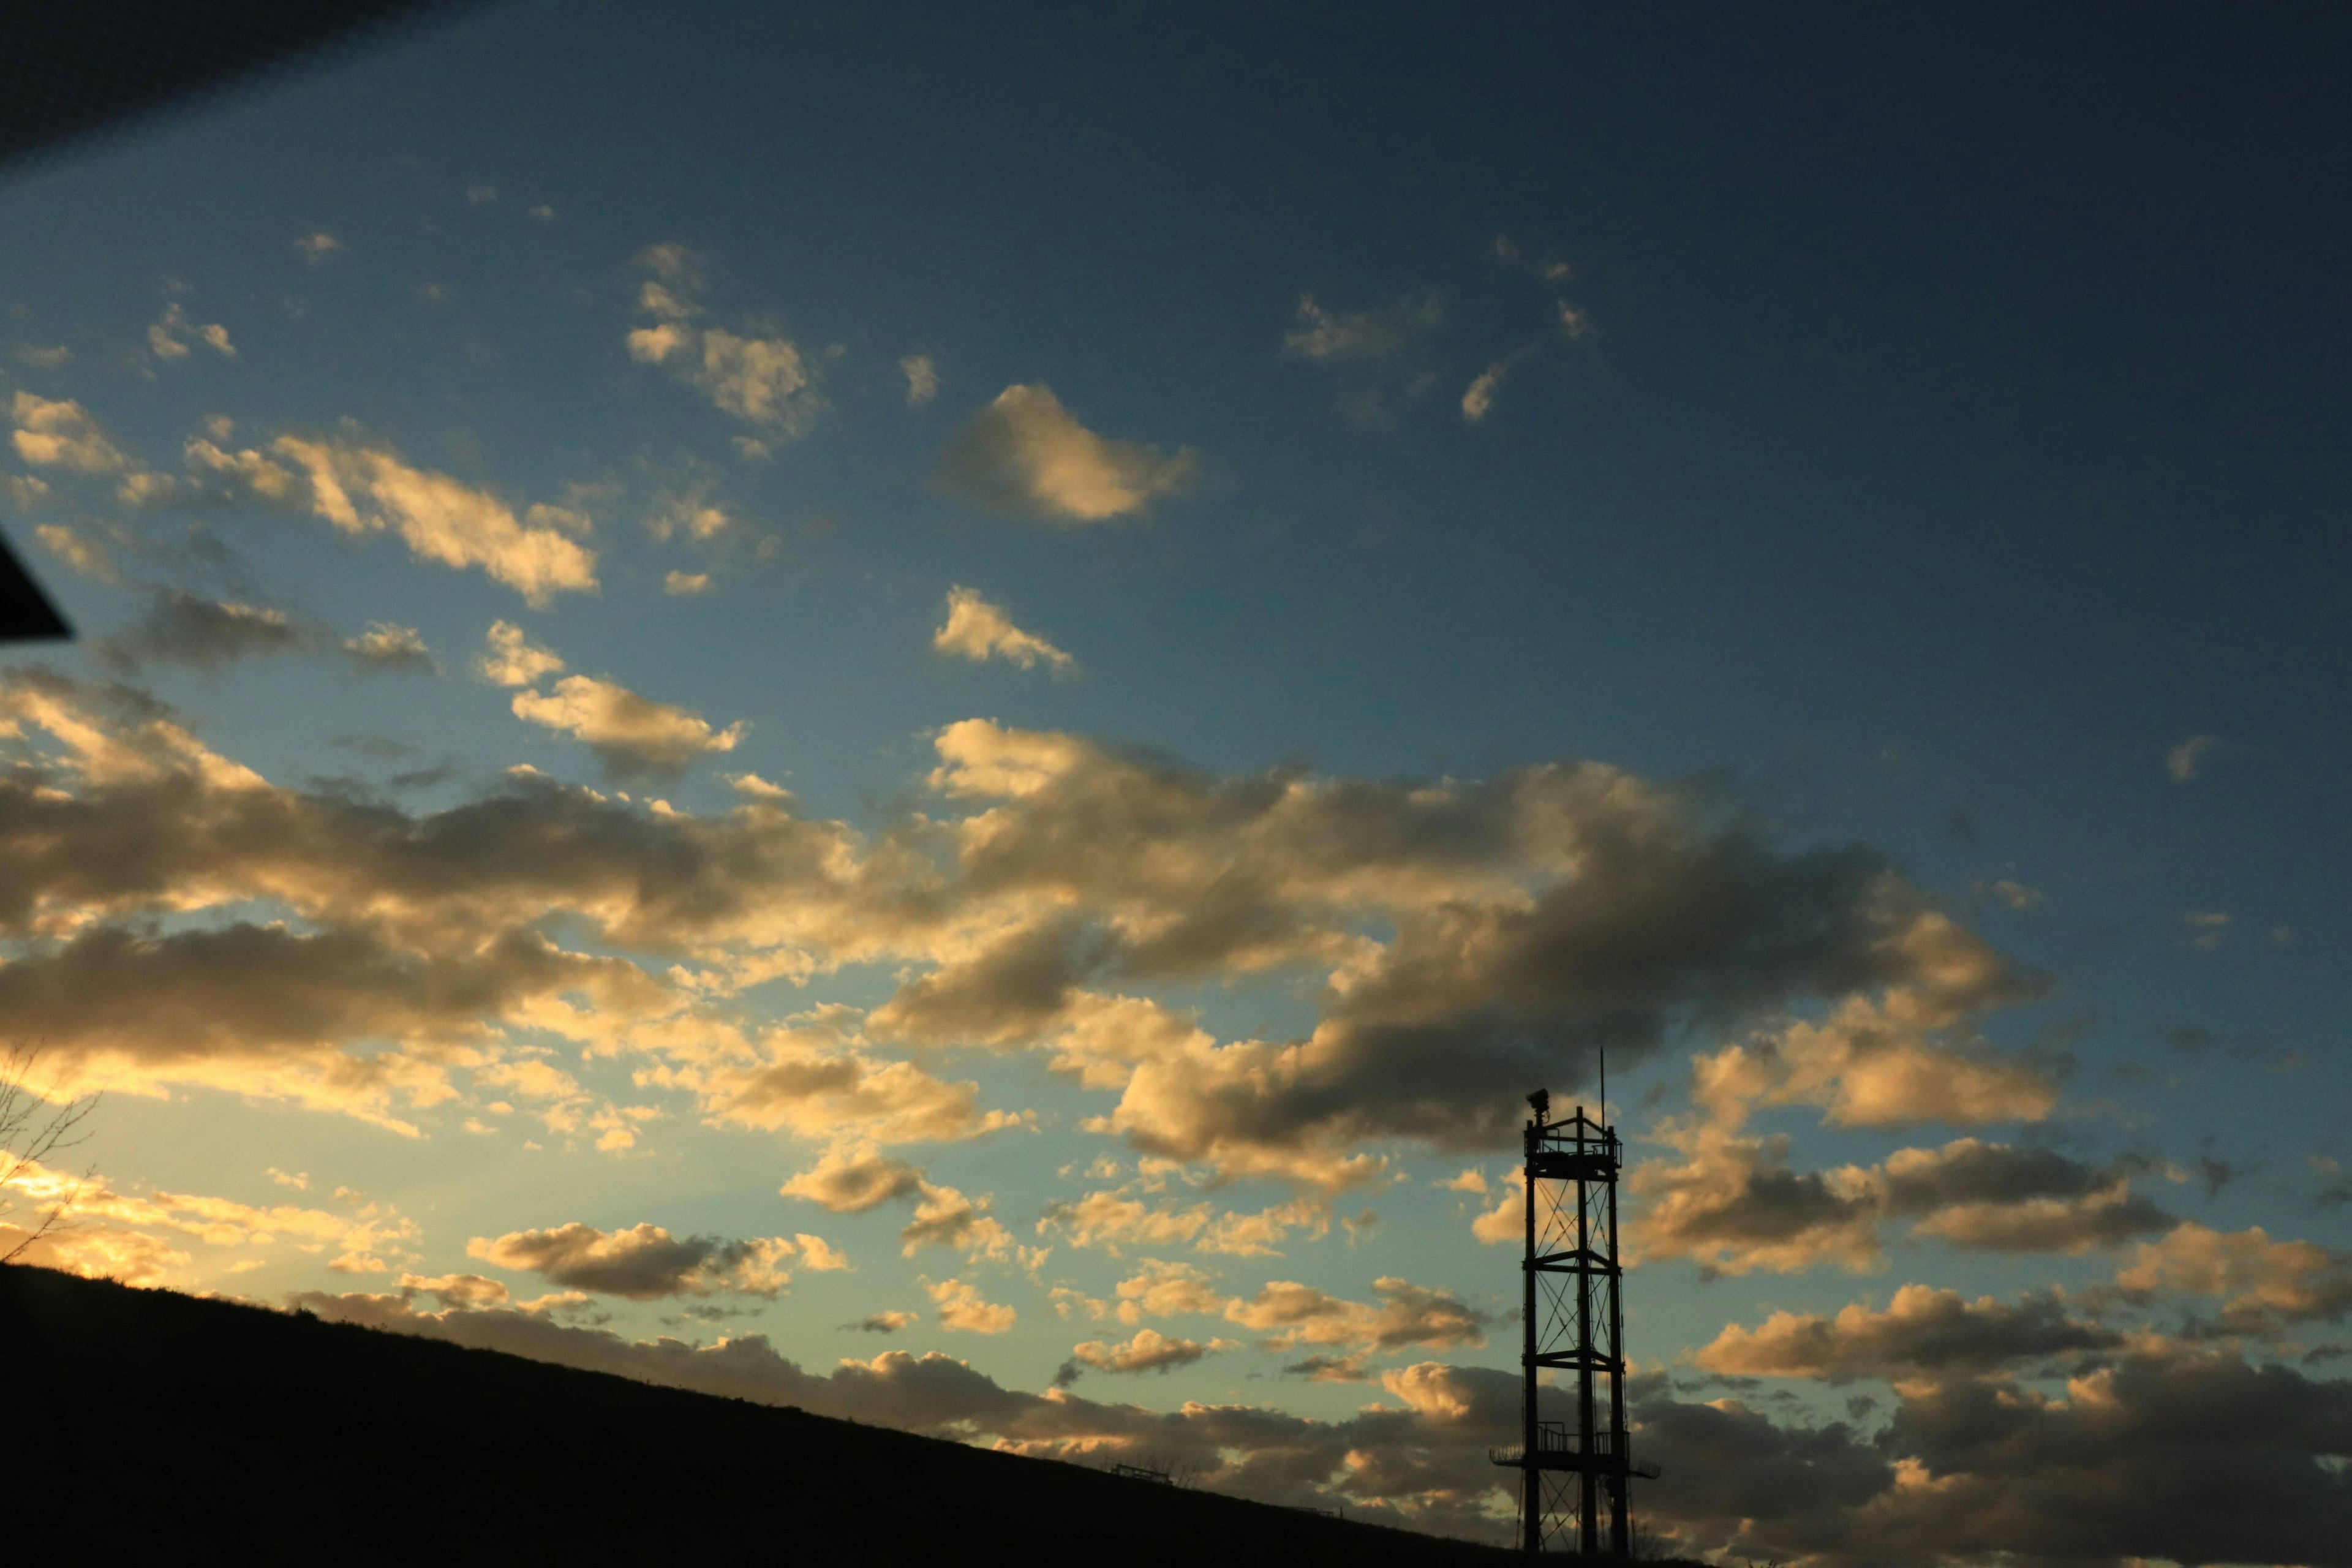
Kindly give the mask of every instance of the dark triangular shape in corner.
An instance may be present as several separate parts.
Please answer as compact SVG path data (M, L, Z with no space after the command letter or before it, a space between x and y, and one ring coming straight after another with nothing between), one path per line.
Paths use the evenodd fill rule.
M0 540L0 643L71 638L73 632L46 595L17 562L4 540Z

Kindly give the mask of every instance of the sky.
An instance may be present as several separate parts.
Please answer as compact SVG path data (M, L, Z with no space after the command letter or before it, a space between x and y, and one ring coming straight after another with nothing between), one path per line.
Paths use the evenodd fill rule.
M82 636L0 656L0 1023L57 1096L104 1092L83 1144L17 1175L0 1244L94 1172L32 1258L1085 1462L1155 1462L1223 1490L1501 1542L1518 1411L1515 1159L1527 1090L1606 1110L1626 1140L1627 1340L1644 1528L1688 1554L1810 1564L2352 1562L2352 1140L2344 1133L2352 448L2345 19L2324 7L1733 11L1688 7L871 8L509 2L0 182L0 525Z

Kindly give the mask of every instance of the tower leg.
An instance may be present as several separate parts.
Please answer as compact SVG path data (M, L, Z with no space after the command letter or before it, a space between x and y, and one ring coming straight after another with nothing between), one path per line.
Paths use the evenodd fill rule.
M1593 1331L1591 1278L1589 1268L1580 1267L1577 1276L1577 1349L1582 1360L1579 1370L1580 1450L1589 1463L1594 1450L1596 1426L1591 1358L1596 1349ZM1580 1549L1585 1556L1598 1556L1601 1547L1596 1509L1598 1475L1589 1468L1579 1473L1580 1510ZM1580 1255L1589 1258L1591 1247L1590 1196L1584 1178L1579 1177L1576 1184L1577 1217L1576 1244Z
M1541 1552L1544 1502L1542 1475L1536 1463L1538 1450L1538 1369L1537 1360L1539 1351L1537 1221L1538 1193L1535 1161L1542 1111L1527 1132L1523 1188L1525 1212L1523 1407L1521 1549L1531 1555Z

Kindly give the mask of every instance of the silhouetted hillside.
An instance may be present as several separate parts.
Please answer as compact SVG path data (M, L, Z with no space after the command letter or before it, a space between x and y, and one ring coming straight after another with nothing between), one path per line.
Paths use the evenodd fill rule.
M247 1306L13 1267L0 1268L0 1344L5 1344L10 1551L19 1561L226 1563L926 1563L972 1561L1191 1565L1496 1563L1497 1551L928 1439L789 1409L763 1406ZM26 1531L60 1537L53 1547L29 1552Z

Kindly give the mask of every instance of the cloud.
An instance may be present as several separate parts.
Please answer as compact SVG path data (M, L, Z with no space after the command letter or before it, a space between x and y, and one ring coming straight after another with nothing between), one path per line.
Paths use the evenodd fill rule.
M678 534L698 542L714 539L730 527L732 520L722 507L709 502L706 487L698 483L686 493L670 497L646 515L644 522L647 532L656 541L665 542Z
M550 649L531 644L520 627L504 621L494 622L487 635L488 650L477 659L476 670L484 680L505 687L530 687L546 676L560 673L566 668L563 660Z
M15 428L11 434L11 442L19 458L35 467L58 467L87 474L119 472L136 467L79 403L69 399L50 400L19 388L13 395L10 411Z
M415 557L455 569L477 567L540 606L558 594L594 591L596 553L569 535L577 515L536 508L520 521L507 504L447 475L414 468L387 447L289 437L272 442L268 456L253 449L231 454L203 439L188 445L190 466L272 501L303 506L347 535L394 531Z
M174 1243L232 1250L271 1247L282 1239L305 1255L334 1254L327 1267L346 1273L380 1272L386 1267L378 1253L394 1254L417 1238L417 1227L387 1205L364 1204L347 1215L289 1205L254 1205L215 1195L154 1190L141 1194L124 1193L95 1172L80 1176L28 1160L13 1163L0 1187L0 1210L29 1218L64 1209L72 1218L48 1237L58 1248L46 1266L143 1284L185 1283L173 1278L192 1258Z
M2180 742L2166 754L2167 775L2177 784L2196 782L2207 762L2237 750L2231 742L2212 735L2198 734Z
M781 1189L782 1194L816 1203L833 1213L860 1214L894 1199L917 1194L923 1185L922 1172L908 1163L882 1154L871 1144L842 1144L827 1151L814 1167L789 1179Z
M921 805L864 833L767 792L704 816L515 773L445 809L423 813L275 784L207 747L142 694L16 673L0 689L0 929L33 948L0 972L0 1029L35 1022L132 1082L208 1081L386 1116L452 1099L513 1051L501 1030L531 1026L601 1050L642 1053L648 1080L697 1095L705 1114L764 1119L831 1141L948 1136L1015 1122L898 1056L953 1046L1026 1052L1097 1100L1087 1127L1210 1175L1277 1177L1306 1207L1206 1214L1190 1237L1126 1245L1276 1247L1285 1228L1327 1224L1324 1197L1391 1170L1396 1142L1467 1152L1512 1148L1527 1085L1582 1082L1601 1048L1628 1065L1692 1029L1741 1041L1703 1058L1694 1091L1727 1142L1680 1178L1695 1226L1757 1182L1810 1188L1736 1134L1750 1107L1804 1104L1854 1127L2046 1114L2057 1093L2048 1066L1990 1047L1974 1028L1982 1012L2032 992L2024 978L1864 847L1789 851L1711 800L1596 763L1546 763L1481 781L1365 781L1286 769L1224 776L1078 736L969 721L941 730ZM864 964L898 984L856 1029L751 1038L722 1015L743 985ZM1317 1015L1295 1037L1222 1040L1146 992L1252 981L1299 989ZM184 973L217 1005L163 1004L154 1028L108 995L119 978L131 999ZM520 633L488 647L494 667L530 647ZM1854 1221L1885 1219L1877 1175ZM1126 1193L1140 1215L1188 1214Z
M1072 1347L1072 1362L1096 1371L1112 1373L1161 1373L1197 1363L1212 1352L1212 1345L1180 1338L1170 1338L1147 1326L1124 1342L1083 1342Z
M672 243L652 247L639 256L638 266L655 275L641 285L638 307L653 324L631 330L625 339L631 356L640 363L665 365L680 380L704 393L719 411L787 438L804 437L825 405L816 385L815 368L792 340L779 335L747 335L698 324L705 312L698 297L704 286L703 258L684 246Z
M1375 360L1391 356L1423 342L1444 326L1446 312L1444 296L1433 289L1401 298L1386 305L1352 312L1332 312L1320 306L1310 294L1300 296L1295 326L1284 338L1286 353L1320 363Z
M193 345L200 344L225 358L235 358L236 353L226 329L218 323L200 324L192 321L178 302L170 303L163 318L149 327L147 334L150 350L157 359L171 361L188 357Z
M1253 1297L1228 1301L1223 1315L1230 1321L1273 1335L1266 1348L1288 1352L1306 1345L1382 1352L1412 1346L1437 1348L1484 1345L1492 1317L1445 1290L1414 1285L1402 1279L1383 1276L1373 1283L1377 1305L1343 1300L1316 1288L1290 1281L1270 1281Z
M1010 1331L1018 1316L1014 1308L984 1300L974 1285L956 1278L934 1283L927 1279L921 1283L935 1304L935 1317L943 1330L997 1335Z
M952 499L998 512L1074 525L1104 521L1144 510L1152 500L1181 492L1194 479L1199 461L1189 447L1168 456L1153 447L1104 437L1082 426L1043 384L1009 386L971 419L945 447L936 472L936 485Z
M1970 892L1979 898L1989 898L2013 910L2021 910L2036 907L2043 901L2044 895L2039 890L2011 879L2003 879L1988 881L1979 880L1970 884Z
M1350 1145L1402 1136L1454 1148L1509 1147L1525 1082L1575 1080L1600 1047L1635 1057L1664 1037L1670 1020L1755 1017L1806 994L1847 998L1824 1024L1787 1026L1771 1049L1743 1058L1781 1102L1822 1101L1837 1120L1864 1126L2044 1113L2057 1092L2046 1074L1975 1043L1965 1026L1975 1012L2032 994L2025 978L1903 883L1880 854L1859 847L1781 855L1740 819L1714 816L1697 801L1596 763L1550 764L1475 784L1385 785L1282 773L1224 779L1077 738L965 721L940 732L933 789L976 810L961 833L961 876L1012 910L1036 909L911 980L873 1017L876 1029L917 1040L1041 1044L1087 1082L1122 1088L1120 1102L1101 1123L1148 1153L1337 1186L1366 1179L1373 1166ZM1256 973L1312 965L1332 974L1308 1038L1221 1044L1173 1016L1137 1028L1149 1002L1086 991L1086 984ZM1360 934L1370 918L1392 924L1384 942Z
M887 1310L842 1327L860 1331L891 1334L908 1327L919 1320L919 1315L908 1310Z
M100 658L126 671L152 662L173 664L214 673L241 659L299 652L316 644L312 633L280 611L204 598L173 587L152 590L147 609L129 629L103 640L98 650Z
M926 1247L937 1246L962 1251L968 1258L1002 1258L1017 1249L1009 1232L987 1212L992 1200L985 1195L974 1200L955 1188L922 1181L918 1185L919 1199L913 1215L899 1233L902 1257L911 1257Z
M701 332L701 364L685 378L706 391L719 409L747 422L771 426L793 437L805 433L822 405L815 396L811 372L795 345L786 339L740 337L715 328Z
M2172 1226L2172 1217L2128 1187L2131 1178L2146 1167L2127 1160L2095 1168L2047 1150L2019 1149L1968 1138L1935 1151L1902 1150L1890 1156L1883 1167L1887 1212L1894 1216L1916 1216L1916 1233L1976 1250L2075 1253L2116 1245Z
M240 660L291 654L336 653L363 673L413 672L437 673L437 666L415 628L375 621L359 637L339 640L323 626L273 609L210 599L169 587L152 590L146 610L127 629L100 641L94 651L100 661L128 672L147 665L170 664L214 674Z
M773 1298L788 1287L791 1276L782 1267L799 1254L799 1244L782 1237L730 1241L708 1236L678 1237L650 1223L608 1233L576 1221L553 1229L514 1232L493 1238L475 1237L467 1244L467 1255L503 1268L535 1273L557 1286L642 1301L678 1296L704 1297L723 1292Z
M385 622L372 622L360 637L344 640L340 647L344 656L363 671L438 674L438 666L416 628Z
M1294 1201L1255 1214L1219 1212L1205 1202L1180 1208L1164 1204L1150 1206L1123 1188L1091 1192L1077 1199L1050 1203L1037 1226L1039 1235L1056 1230L1076 1247L1101 1249L1115 1257L1128 1247L1191 1244L1202 1252L1237 1256L1278 1256L1278 1246L1292 1229L1307 1228L1315 1237L1328 1233L1328 1205L1312 1201Z
M2194 934L2189 939L2189 944L2200 951L2210 952L2223 945L2232 921L2229 911L2183 910L2180 916L2180 923Z
M2335 1250L2305 1240L2276 1241L2261 1226L2230 1234L2186 1221L2159 1240L2141 1245L2128 1264L2117 1272L2116 1284L2129 1299L2146 1301L2164 1292L2221 1298L2219 1322L2228 1331L2276 1339L2294 1324L2341 1321L2352 1312L2352 1252Z
M1843 1307L1833 1317L1778 1311L1754 1331L1729 1324L1694 1358L1706 1370L1731 1375L1811 1378L1836 1384L1869 1377L1895 1379L1982 1375L2080 1352L2113 1351L2126 1342L2122 1333L2067 1311L2063 1297L2054 1292L2027 1294L2012 1306L1985 1296L1969 1302L1955 1291L1910 1283L1901 1288L1883 1312L1858 1304Z
M451 1098L446 1068L433 1059L458 1042L486 1040L488 1020L521 1014L531 1002L575 991L601 992L614 1002L652 988L625 962L564 953L543 940L516 932L469 956L418 955L357 928L299 933L281 925L235 921L222 927L155 933L90 924L64 942L0 966L0 1029L14 1037L47 1040L91 1088L149 1089L162 1083L204 1085L235 1092L287 1098L350 1112L402 1131L415 1131L388 1110L398 1098L428 1104ZM362 1058L342 1047L371 1039L408 1043L415 1050L388 1049Z
M1645 1162L1630 1172L1627 1185L1642 1205L1628 1233L1638 1259L1687 1257L1701 1262L1703 1277L1762 1269L1787 1274L1831 1262L1856 1271L1874 1266L1881 1249L1876 1226L1884 1200L1870 1173L1849 1166L1827 1172L1797 1172L1787 1168L1785 1137L1768 1141L1737 1139L1711 1131L1686 1141L1687 1163Z
M709 574L692 574L673 570L667 574L664 583L664 594L672 596L692 596L709 593L713 585Z
M947 595L947 619L932 637L932 647L940 653L980 663L997 657L1027 670L1043 662L1057 675L1076 673L1076 659L1044 638L1017 627L1003 609L982 599L977 590L955 585Z
M1504 380L1516 367L1535 353L1535 345L1527 345L1491 363L1469 384L1461 400L1461 411L1465 423L1480 423L1489 411Z
M1673 1129L1686 1159L1643 1162L1628 1173L1628 1186L1641 1205L1628 1232L1643 1258L1692 1258L1708 1273L1797 1272L1828 1263L1858 1272L1875 1267L1882 1257L1881 1225L1907 1221L1911 1233L1974 1251L2072 1254L2116 1246L2172 1225L2171 1217L2129 1187L2142 1163L2125 1160L2096 1167L2052 1152L1960 1138L1936 1150L1899 1149L1879 1166L1798 1173L1787 1167L1787 1138L1743 1139L1712 1126ZM1481 1239L1507 1241L1517 1231L1499 1226ZM1516 1197L1505 1205L1515 1220L1519 1213Z
M570 735L586 744L611 775L626 780L676 776L700 757L732 751L749 726L740 721L720 731L689 710L644 698L609 680L573 674L558 680L551 691L521 690L513 697L510 707L520 719Z
M1138 1273L1117 1283L1113 1301L1105 1307L1122 1323L1132 1326L1147 1317L1223 1314L1229 1300L1213 1288L1208 1272L1193 1265L1146 1258Z
M728 927L770 949L809 912L828 857L804 826L767 802L743 807L731 820L761 841L686 847L718 820L660 816L523 775L449 812L417 818L338 793L284 790L205 748L143 693L16 671L0 692L0 930L22 946L0 970L0 1031L50 1039L63 1066L146 1093L174 1081L289 1098L396 1124L393 1106L447 1102L453 1077L496 1063L502 1026L525 1021L613 1045L635 1020L680 1006L671 987L625 959L565 952L536 928L560 907L634 948L674 953ZM743 881L761 912L714 886L687 897L705 913L654 912L679 875Z
M331 234L319 229L299 237L293 243L293 247L308 266L320 266L344 249L344 244Z
M361 636L338 639L325 626L282 611L205 597L176 588L154 588L137 621L93 647L100 661L126 673L145 666L180 666L212 675L244 658L268 658L278 654L337 654L368 676L394 672L438 672L432 654L415 626L373 620ZM82 541L66 541L66 549L83 550Z
M1669 1480L1636 1493L1642 1516L1663 1548L1687 1558L1805 1560L1828 1568L2001 1557L2058 1563L2166 1558L2183 1563L2319 1561L2338 1533L2347 1494L2339 1460L2352 1446L2352 1385L2314 1380L2286 1367L2252 1365L2220 1347L2194 1353L2153 1347L2126 1351L2053 1393L1991 1379L1958 1378L1912 1386L1877 1435L1842 1421L1783 1425L1735 1399L1680 1401L1662 1375L1636 1374L1630 1389L1638 1457L1661 1463ZM766 1404L788 1405L1042 1458L1195 1464L1207 1489L1293 1506L1347 1507L1351 1515L1429 1531L1487 1536L1510 1500L1488 1453L1518 1441L1520 1384L1517 1373L1424 1362L1380 1373L1378 1395L1342 1419L1323 1421L1255 1405L1190 1402L1172 1412L1005 1387L951 1356L889 1352L813 1375L753 1334L698 1347L670 1340L642 1342L506 1308L426 1313L397 1295L308 1293L294 1300L320 1315ZM1540 1390L1541 1417L1573 1421L1572 1389ZM2249 1503L2231 1510L2179 1507L2210 1488Z
M73 355L70 348L61 345L19 344L14 351L14 356L19 363L35 369L49 370L61 368L72 361Z
M677 1081L697 1089L705 1112L712 1122L792 1132L808 1139L835 1141L835 1148L966 1139L1025 1123L1021 1115L977 1110L978 1087L974 1082L947 1083L907 1061L880 1060L814 1030L786 1027L767 1032L761 1039L755 1059L683 1072Z
M908 407L919 407L934 400L938 395L940 379L936 364L929 357L922 355L908 355L898 361L898 367L907 383L906 401Z

